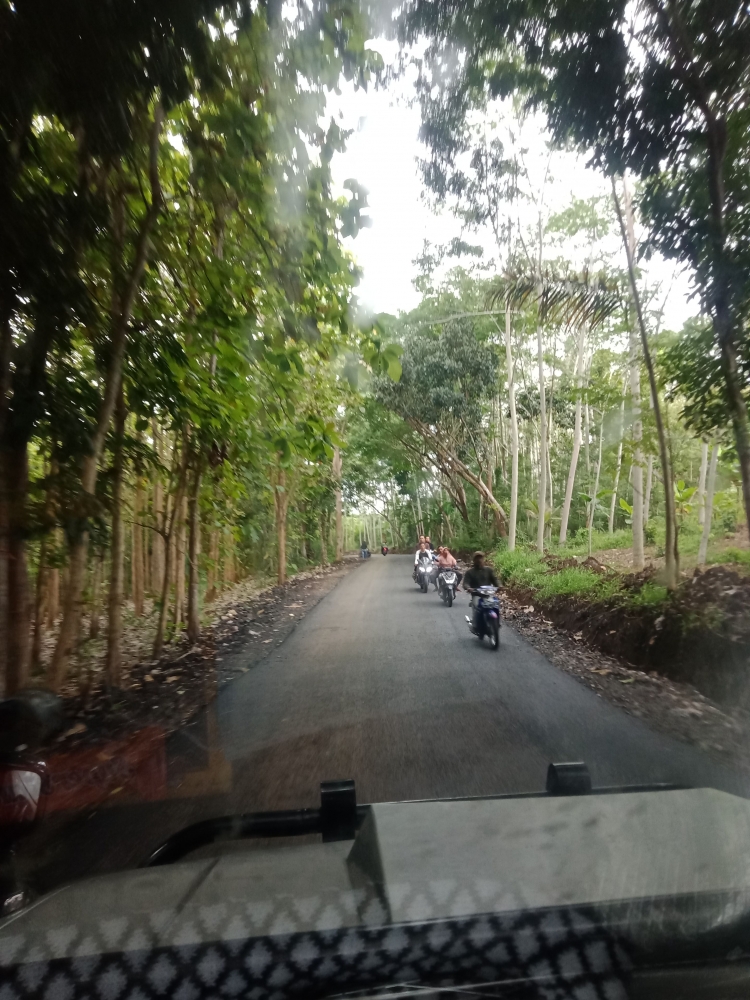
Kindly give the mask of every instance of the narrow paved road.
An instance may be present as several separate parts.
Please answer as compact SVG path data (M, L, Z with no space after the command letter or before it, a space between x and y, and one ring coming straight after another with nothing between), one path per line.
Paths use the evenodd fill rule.
M424 596L412 582L410 557L375 556L350 574L302 620L296 630L264 660L222 690L216 702L169 747L170 792L164 800L103 808L67 827L45 864L36 867L42 889L85 874L139 863L162 838L192 821L220 813L316 805L322 779L349 777L356 779L359 801L370 801L498 793L542 789L548 761L583 759L590 767L595 785L665 781L710 785L750 795L749 780L715 763L695 749L654 732L556 668L508 627L502 629L498 654L469 634L465 621L466 595L448 610L433 591Z
M508 627L502 629L500 651L495 653L469 633L464 616L469 607L465 594L448 610L433 591L424 596L412 582L409 557L374 556L322 602L283 645L250 674L222 693L217 704L220 739L225 754L235 763L235 793L244 808L253 803L265 808L314 803L321 778L354 777L361 801L501 793L542 788L549 760L586 760L597 785L654 781L719 784L735 790L743 786L739 779L692 748L649 730L643 722L622 712L555 667Z

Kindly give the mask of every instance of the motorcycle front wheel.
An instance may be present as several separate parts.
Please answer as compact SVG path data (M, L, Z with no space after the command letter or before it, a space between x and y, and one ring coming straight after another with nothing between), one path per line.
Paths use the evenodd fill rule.
M453 593L451 588L449 587L446 592L446 603L449 608L452 607L453 601Z
M424 579L421 584L421 589L423 593L427 593L428 587L428 582Z
M496 652L499 648L499 624L496 620L492 622L490 636L490 640L491 648Z

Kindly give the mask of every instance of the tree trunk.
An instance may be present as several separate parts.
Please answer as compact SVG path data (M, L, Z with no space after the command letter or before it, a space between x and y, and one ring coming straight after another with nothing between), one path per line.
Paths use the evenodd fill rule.
M519 450L519 437L515 393L514 367L512 355L511 336L512 313L506 302L505 327L506 362L509 406L511 425L511 488L510 515L508 533L508 551L514 551L516 543L517 512L518 504Z
M89 639L95 639L98 637L100 629L100 599L102 564L102 556L97 552L94 556L92 564L91 577L91 607L89 625Z
M152 539L151 572L151 589L153 594L158 596L162 592L165 558L164 536L158 531L154 531ZM153 524L157 527L162 525L164 512L163 503L163 489L161 475L158 470L154 473L153 494ZM153 427L154 446L157 456L161 461L161 440L157 425L155 423Z
M701 459L697 500L698 504L698 523L702 526L704 522L705 516L706 479L708 460L708 442L704 440L701 443Z
M415 494L417 511L418 525L418 535L425 534L419 491L419 486L415 474Z
M641 447L642 435L640 373L640 355L638 337L634 323L629 323L629 364L632 419L633 463L631 470L633 492L632 511L633 568L637 572L644 568L643 504L643 455ZM626 210L626 235L630 250L630 255L634 260L636 253L634 219L630 194L626 181L623 178L624 199Z
M644 529L648 523L650 515L650 505L653 480L653 456L649 454L647 462L647 475L644 501L643 518Z
M590 459L590 437L591 433L590 424L590 408L587 402L584 408L584 445L587 481L590 485L591 470Z
M335 445L334 450L332 469L332 473L335 485L335 562L343 561L344 551L343 507L341 483L342 473L342 456L339 448Z
M66 676L70 659L74 651L78 640L83 601L82 598L88 551L88 530L85 526L80 528L69 547L68 560L68 574L63 602L62 619L55 649L47 676L49 687L54 691L59 690ZM84 495L93 495L93 489L83 491ZM93 475L89 474L85 476L88 483ZM92 460L88 458L85 463L90 466Z
M152 652L153 660L159 660L162 654L169 603L169 598L171 578L173 548L168 537L165 541L165 552L164 571L161 588L159 614ZM173 530L174 509L169 530L170 536Z
M175 526L178 516L178 512L182 511L183 505L182 501L184 493L188 462L188 448L186 440L183 445L177 484L169 515L165 519L163 531L164 541L165 561L160 600L159 614L152 652L153 659L158 660L162 654L169 607L169 595L172 578L172 561L174 553L174 547L172 543L175 533Z
M7 696L26 686L29 677L31 650L31 606L29 590L26 550L26 501L28 489L28 449L25 441L4 447L0 460L0 493L0 571L5 576L0 583L0 609L5 611L4 620L0 618L0 643L3 647L0 661L5 658L5 692Z
M544 375L543 338L542 324L540 320L537 325L537 351L540 407L539 430L540 441L539 454L539 479L538 502L537 539L537 552L544 553L544 542L546 503L547 445L547 422ZM541 300L541 289L538 296Z
M561 518L559 542L561 546L566 543L568 524L582 438L582 391L583 365L585 341L585 327L581 326L579 333L578 347L576 365L576 385L577 391L575 412L573 446Z
M133 517L131 535L131 584L135 617L141 617L144 613L144 569L142 520L144 504L144 494L142 477L137 474L134 495Z
M188 557L189 563L187 625L188 636L191 643L196 644L200 637L199 576L200 530L200 506L199 502L202 473L200 458L196 466L189 504L188 516L189 520L189 550Z
M219 561L220 553L219 545L220 541L219 532L215 527L210 530L209 537L209 557L207 571L206 596L206 603L213 601L216 597L217 592L216 587L218 576Z
M750 425L748 421L748 414L743 392L742 380L739 371L737 345L727 310L722 310L714 319L714 325L717 330L721 354L722 367L734 433L736 449L739 461L742 481L743 501L747 525L750 531Z
M624 423L624 396L620 408L620 426L619 441L615 473L608 522L608 532L611 536L614 531L614 519L618 488L622 462Z
M596 466L595 480L593 490L588 519L588 554L590 558L592 554L592 538L594 527L596 510L602 460L603 429L604 415L602 414L599 431L598 456Z
M184 614L186 576L185 572L186 550L186 498L182 497L180 502L177 519L175 538L175 593L173 620L175 636L182 627Z
M291 498L287 478L286 471L283 467L277 466L272 473L272 484L274 491L275 516L277 535L277 579L279 584L285 584L287 576L287 553L286 549L287 537L287 518L289 503Z
M278 555L277 578L279 584L284 584L286 581L286 566L287 562L286 545L287 524L286 521L286 505L282 502L277 505L276 513L277 525L277 543Z
M60 573L59 567L54 566L49 569L48 578L48 589L46 619L47 628L50 630L55 627L59 614Z
M635 261L627 235L627 229L617 192L614 175L611 180L614 204L626 253L630 286L638 321L644 358L648 373L658 439L665 499L665 580L668 591L676 589L679 579L679 556L674 489L668 444L658 394L658 387L636 280ZM632 214L632 206L628 200L626 207ZM747 470L750 476L750 464Z
M713 504L719 448L718 444L714 443L711 454L710 469L708 475L708 483L705 501L705 514L701 539L698 556L698 565L702 566L705 565L707 556L707 548L711 529Z
M124 548L124 529L122 513L124 476L124 465L123 442L126 412L122 391L118 400L115 416L115 438L113 495L112 499L113 507L111 539L110 581L108 599L108 626L105 674L108 685L112 687L119 687L121 683L121 647L124 568L123 564Z
M327 540L326 536L327 530L327 512L321 512L319 528L320 532L321 558L321 565L324 567L328 565L328 561Z
M36 584L34 626L31 657L33 670L38 669L41 663L41 651L48 611L49 583L50 569L47 564L49 541L48 535L44 535L41 541L39 555Z

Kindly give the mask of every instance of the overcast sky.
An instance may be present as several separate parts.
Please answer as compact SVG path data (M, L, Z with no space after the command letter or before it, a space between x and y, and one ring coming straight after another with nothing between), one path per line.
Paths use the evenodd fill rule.
M425 203L417 163L423 148L418 139L419 109L408 105L409 87L405 82L398 89L358 91L347 87L329 99L329 114L334 114L342 127L354 129L345 152L336 156L332 167L339 188L347 178L355 178L367 191L372 226L346 242L365 272L357 293L362 305L374 312L396 312L413 308L420 299L412 283L417 271L413 261L426 241L442 245L461 233L460 223L447 212L437 213ZM553 210L562 210L574 195L584 199L596 193L608 194L609 189L604 177L585 167L585 159L574 154L553 154ZM674 329L696 311L695 303L688 301L689 284L685 275L675 275L673 265L657 260L646 268L649 280L662 282L664 293L671 287L665 312L665 325ZM467 240L485 245L491 257L492 238L467 236ZM543 148L543 134L538 130L530 148ZM389 58L389 45L378 40L377 47Z

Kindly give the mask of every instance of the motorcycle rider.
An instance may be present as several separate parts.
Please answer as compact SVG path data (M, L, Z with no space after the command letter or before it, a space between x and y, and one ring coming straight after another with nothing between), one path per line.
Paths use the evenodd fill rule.
M456 574L457 580L456 589L461 590L460 585L463 575L458 569L458 565L456 559L450 552L447 546L441 546L438 550L438 557L437 559L439 570L446 569L452 569Z
M473 630L477 631L478 621L478 589L483 586L493 586L498 591L500 586L493 568L485 565L485 556L483 552L477 550L473 556L473 565L466 573L464 581L464 589L472 595L471 603L474 611L473 620Z
M415 552L414 561L413 579L416 581L417 577L417 567L421 558L430 558L430 553L426 546L424 536L420 536L419 546Z
M420 550L420 545L425 542L425 535L419 535L418 540L417 548L415 554L415 568L418 559L418 555ZM416 580L416 571L413 575Z

